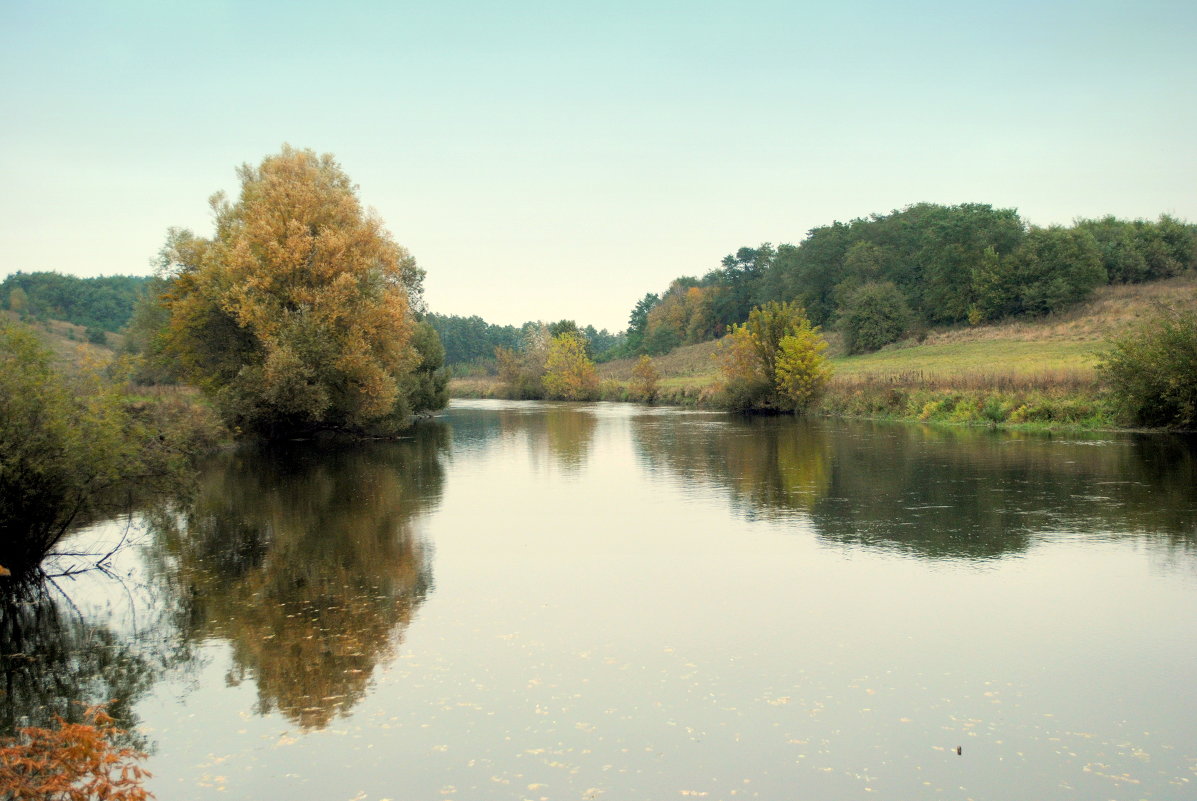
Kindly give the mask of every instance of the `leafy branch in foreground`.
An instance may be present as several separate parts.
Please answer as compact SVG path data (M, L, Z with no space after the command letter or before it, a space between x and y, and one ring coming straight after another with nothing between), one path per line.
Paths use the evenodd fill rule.
M142 780L151 775L136 763L147 755L134 749L116 746L116 738L125 733L113 725L113 719L99 706L89 708L84 716L85 723L69 723L58 717L55 728L28 727L21 729L17 737L0 739L0 786L8 799L27 801L86 801L97 798L109 801L143 801L154 796L142 787Z

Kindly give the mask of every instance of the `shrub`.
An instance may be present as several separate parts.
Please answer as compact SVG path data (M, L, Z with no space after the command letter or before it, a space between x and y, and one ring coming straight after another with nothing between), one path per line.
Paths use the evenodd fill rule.
M0 533L0 564L16 573L31 572L77 520L123 508L124 501L114 491L121 486L146 489L175 483L203 441L202 426L176 410L160 410L129 401L122 384L91 371L68 377L53 368L51 354L25 326L0 326ZM176 429L190 432L180 441Z
M779 394L797 411L804 411L823 394L832 373L832 369L825 355L827 343L819 334L818 327L813 327L805 319L795 332L781 339L776 363L774 383Z
M632 369L632 395L638 400L648 403L653 403L657 398L659 390L659 373L650 356L642 355Z
M1156 316L1114 342L1099 364L1099 370L1109 383L1114 401L1128 421L1144 426L1189 429L1197 428L1197 311L1162 308Z
M831 369L824 354L827 344L816 326L812 326L801 307L796 304L772 302L753 309L746 324L733 327L717 355L722 376L721 389L722 405L733 411L804 411L821 394L830 377Z

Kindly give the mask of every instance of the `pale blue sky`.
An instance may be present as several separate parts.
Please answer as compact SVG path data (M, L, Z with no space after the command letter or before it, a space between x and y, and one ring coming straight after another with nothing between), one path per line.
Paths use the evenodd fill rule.
M566 317L618 330L636 300L682 274L702 274L739 246L798 241L814 226L926 201L1015 207L1033 224L1067 223L1079 216L1157 217L1162 211L1197 221L1197 3L1189 2L588 2L68 2L5 0L0 5L0 175L0 273L48 269L78 274L144 273L170 225L211 233L206 198L217 189L236 194L235 165L276 152L283 142L334 154L394 235L428 272L426 298L431 309L507 323Z

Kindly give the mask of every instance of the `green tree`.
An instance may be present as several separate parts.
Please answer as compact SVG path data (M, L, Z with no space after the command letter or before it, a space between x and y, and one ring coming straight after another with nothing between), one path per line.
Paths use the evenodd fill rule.
M972 275L977 308L982 319L995 319L1007 316L1047 314L1083 299L1107 279L1100 252L1093 236L1084 229L1054 226L1046 228L1032 228L1016 252L995 260L991 254Z
M89 517L122 509L127 497L115 491L119 488L172 486L201 442L188 439L152 406L133 406L120 386L99 373L85 372L69 376L55 370L52 355L25 326L0 324L0 564L15 573L32 572L72 525Z
M22 315L28 310L28 296L24 289L18 286L10 290L8 297L8 307L10 311Z
M900 339L911 325L911 313L903 295L892 282L866 283L848 295L840 312L839 327L844 339L847 352L851 354L873 351Z
M1099 369L1111 387L1112 395L1130 423L1144 426L1177 428L1189 430L1197 428L1197 311L1165 308L1135 330L1116 340L1100 362Z
M566 400L588 400L597 396L598 382L594 364L586 355L586 344L580 333L567 331L551 338L549 345L543 382L548 397Z
M409 253L393 241L376 216L363 210L351 181L332 157L285 146L281 153L240 169L241 193L235 204L218 195L212 201L217 227L211 240L172 230L165 251L170 285L162 298L170 314L163 352L177 359L184 375L210 395L232 427L270 437L286 437L321 429L388 436L406 427L431 396L409 397L404 390L422 358L412 340L423 274Z

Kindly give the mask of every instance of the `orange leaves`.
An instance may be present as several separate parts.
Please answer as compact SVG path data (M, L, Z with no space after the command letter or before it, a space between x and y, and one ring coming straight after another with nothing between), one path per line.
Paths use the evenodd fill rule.
M165 302L171 312L169 350L188 371L188 378L211 391L229 422L241 428L287 435L312 428L364 429L386 418L384 429L402 428L408 415L402 389L417 360L411 341L414 322L411 306L418 296L422 273L408 252L393 241L376 216L363 210L354 187L333 158L284 146L282 152L239 170L243 188L234 205L218 199L216 236L191 250L201 258L185 261Z
M135 763L146 756L132 749L117 747L116 741L123 731L114 727L112 718L100 707L91 707L84 713L85 723L68 723L58 717L56 729L30 727L22 729L18 739L9 738L0 745L0 788L7 798L29 801L86 801L97 798L113 801L143 801L153 796L141 786L142 780L151 775Z

